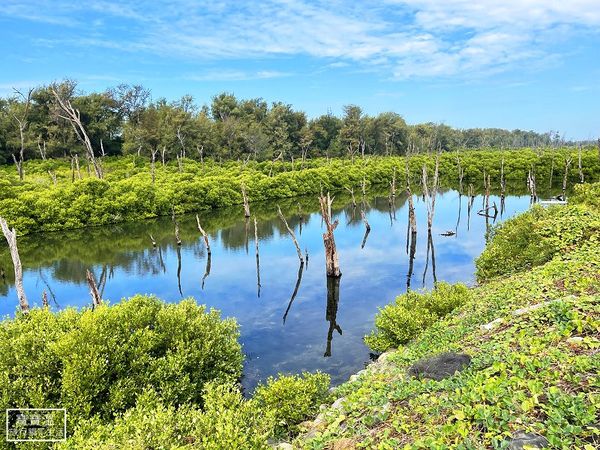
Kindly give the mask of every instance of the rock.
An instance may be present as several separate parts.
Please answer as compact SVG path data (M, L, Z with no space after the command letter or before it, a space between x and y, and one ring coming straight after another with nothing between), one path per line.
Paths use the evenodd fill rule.
M387 362L387 361L391 355L392 355L397 351L395 350L389 350L381 354L377 360L378 363L383 363Z
M408 374L418 378L428 378L438 381L453 376L456 372L460 371L469 366L471 359L470 355L448 352L429 358L425 358L418 361L408 369Z
M343 438L335 441L332 448L334 450L353 450L356 448L353 440L348 438Z
M504 319L502 318L498 318L486 324L480 326L481 331L489 331L504 323Z
M526 307L513 311L512 314L515 316L520 316L536 310L544 307L549 305L550 304L554 302L552 301L545 301L547 302L543 302Z
M334 402L331 406L332 409L344 410L343 409L342 403L346 401L346 397L341 397L334 401Z
M549 444L548 440L544 437L535 433L516 432L508 441L508 450L522 450L527 448L536 449L541 449L546 448Z
M584 340L584 338L579 336L575 336L567 339L566 342L569 344L577 346L582 344Z
M280 442L282 443L279 443L274 447L273 448L281 450L293 450L293 446L289 443L285 442Z

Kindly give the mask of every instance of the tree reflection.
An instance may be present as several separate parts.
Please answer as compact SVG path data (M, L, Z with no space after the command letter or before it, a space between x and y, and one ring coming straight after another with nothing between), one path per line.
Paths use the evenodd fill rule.
M301 283L304 265L304 262L300 262L296 282L294 290L292 294L286 310L283 316L283 323L285 324L287 316L289 312L293 302L296 297L300 287Z
M330 357L332 353L331 350L334 329L342 336L342 329L336 321L339 302L340 284L341 277L327 277L327 298L326 319L329 323L329 327L327 337L326 349L323 357Z

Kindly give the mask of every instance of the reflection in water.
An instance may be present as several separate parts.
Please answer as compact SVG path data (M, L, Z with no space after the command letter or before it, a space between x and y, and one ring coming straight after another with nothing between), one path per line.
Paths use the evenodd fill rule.
M332 342L334 329L342 336L342 330L337 321L337 315L339 302L340 284L341 277L327 277L327 296L326 319L329 323L329 327L327 335L327 342L324 357L332 357Z
M183 298L183 294L181 284L181 271L182 267L181 250L181 246L177 245L176 249L177 257L178 262L177 271L178 289L181 296Z
M293 302L297 295L301 284L303 270L304 266L304 262L302 260L299 265L297 277L295 287L292 294L286 310L283 316L283 323L285 324L287 317Z
M205 282L206 278L210 275L211 267L211 256L212 256L211 252L207 252L207 258L204 275L202 279L202 283L201 287L203 291L204 290Z
M410 225L409 228L410 237L407 237L407 246L410 240L410 247L408 268L406 290L409 291L414 268L414 263L416 251L417 238L417 234L416 230L410 230Z
M257 285L257 297L260 298L260 291L261 287L260 276L260 266L259 247L258 230L258 226L256 217L254 217L254 234L256 254L256 263Z
M469 210L482 199L472 190L461 196L455 191L439 191L432 236L447 230L456 230L458 238L433 240L426 232L426 204L420 201L415 202L416 222L423 225L420 234L400 227L390 227L389 190L370 192L359 201L355 212L349 195L337 194L332 213L339 223L336 233L336 242L345 281L324 278L325 259L317 196L283 200L279 203L291 229L297 234L302 225L301 243L306 260L302 269L298 271L298 260L274 205L268 203L251 205L256 221L254 233L256 256L247 255L253 231L237 208L199 212L199 220L192 215L178 217L181 246L176 245L171 217L121 225L25 236L19 242L26 291L32 299L40 299L45 288L52 309L69 306L89 306L89 292L85 278L86 268L94 271L104 298L112 303L139 293L156 295L166 301L178 301L183 295L195 297L200 303L220 310L223 317L235 317L240 326L240 338L246 357L243 383L248 392L260 381L279 372L322 371L331 374L335 384L362 367L369 354L362 338L371 331L377 310L414 285L412 278L433 266L433 277L425 275L425 286L430 287L433 281L472 282L473 260L484 247L485 218L475 215L464 221L461 202L466 200ZM0 241L0 267L4 267L4 279L0 271L0 314L13 315L17 306L12 267L8 247ZM524 187L522 197L506 196L504 208L504 219L529 207L529 194ZM397 194L391 217L408 217L408 197L404 191ZM361 208L373 231L368 234L361 220ZM332 351L332 338L342 330L338 322L344 325L344 336L336 336L336 348ZM206 240L197 226L200 221L207 236ZM308 271L308 253L315 267ZM327 345L324 350L322 338L327 331ZM326 323L322 320L327 297ZM260 308L255 307L257 294L261 300ZM213 252L207 251L208 234ZM212 267L212 253L219 262ZM339 307L339 296L344 298L344 305ZM492 196L501 206L500 198Z
M458 198L458 209L457 222L455 228L455 236L458 236L458 231L461 219L462 200L462 196L460 192L459 191Z
M428 230L427 246L426 259L426 263L424 269L422 281L423 286L425 286L426 275L428 270L430 255L431 254L432 271L433 279L434 284L437 283L436 269L435 256L435 251L432 234L431 230Z

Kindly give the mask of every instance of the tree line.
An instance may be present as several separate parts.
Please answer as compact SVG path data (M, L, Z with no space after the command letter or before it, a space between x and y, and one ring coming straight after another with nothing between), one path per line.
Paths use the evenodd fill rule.
M150 90L138 85L120 85L102 92L85 93L79 90L75 81L65 80L25 91L17 90L0 100L0 164L15 163L20 176L23 160L71 157L80 154L93 161L95 156L131 154L143 155L162 162L183 158L243 159L289 161L316 157L363 156L367 154L380 155L402 155L411 150L495 147L502 148L553 146L565 145L564 141L557 132L539 133L531 131L498 129L494 128L456 129L443 124L426 123L410 125L396 112L386 112L370 117L357 105L344 106L342 118L329 113L310 119L305 114L282 102L268 103L261 98L238 99L231 92L215 95L209 104L199 106L189 94L173 102L162 98L153 101ZM102 170L94 164L95 171Z

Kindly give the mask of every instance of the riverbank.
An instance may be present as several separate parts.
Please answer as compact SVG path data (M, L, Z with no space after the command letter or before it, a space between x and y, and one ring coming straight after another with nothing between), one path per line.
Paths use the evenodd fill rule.
M555 244L553 253L546 253L548 261L525 261L517 267L507 267L507 273L497 273L486 282L472 289L469 301L425 330L406 345L386 352L374 363L335 390L336 401L323 408L316 418L303 424L303 433L294 443L294 447L315 449L396 448L508 448L523 448L522 444L544 443L549 448L575 448L591 450L600 446L598 415L600 408L600 387L598 383L600 363L600 216L597 211L600 184L579 187L574 197L575 203L547 213L526 213L510 221L496 232L479 262L487 268L490 251L506 255L520 251L508 241L511 225L530 214L535 219L529 223L532 233L548 226L543 220L554 221L554 233L534 234L528 245L545 251L552 240ZM452 352L459 371L441 378L433 374L423 374L423 365L439 369L439 361L427 359ZM570 228L560 218L577 212L581 220ZM564 236L579 236L567 246L560 245ZM579 233L581 222L589 232Z
M72 170L70 163L64 160L32 161L25 163L25 180L21 182L11 166L0 168L0 215L21 235L42 231L55 231L147 219L154 217L177 215L209 209L242 204L242 184L246 190L251 203L318 193L322 190L343 191L352 187L357 194L363 186L389 185L395 172L397 189L402 190L405 184L405 157L376 157L348 159L317 159L293 164L278 162L227 162L222 164L184 160L180 166L174 162L163 166L157 164L153 176L150 162L145 157L107 157L103 162L105 179L96 179L82 167L79 171ZM483 186L484 173L490 176L490 182L499 185L503 160L505 180L526 183L528 171L534 171L539 185L560 185L564 176L566 160L572 161L566 174L569 185L580 181L577 149L526 150L515 151L482 150L443 153L440 157L440 181L447 186L458 186L460 166L465 191L470 183L476 188ZM582 151L582 175L586 181L596 181L600 173L600 160L595 149ZM414 185L418 185L424 164L429 168L431 178L435 159L433 155L417 154L410 157L409 166Z

